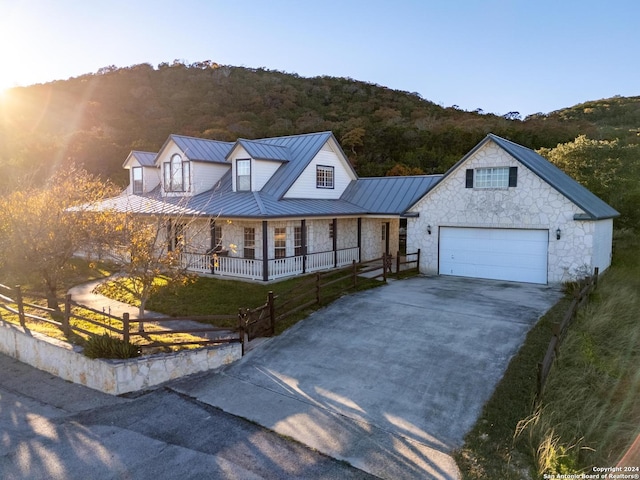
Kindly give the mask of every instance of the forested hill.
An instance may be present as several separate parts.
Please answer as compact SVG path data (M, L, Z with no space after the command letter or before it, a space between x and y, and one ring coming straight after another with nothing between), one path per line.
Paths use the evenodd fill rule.
M80 164L90 171L113 179L122 184L126 182L121 165L131 149L157 151L171 133L228 141L328 130L333 131L361 176L386 175L391 169L394 173L443 172L490 132L532 148L553 147L583 134L598 140L623 136L630 141L636 141L640 115L640 97L611 99L582 105L549 114L537 114L521 120L517 111L502 116L464 111L454 107L445 108L422 98L419 94L393 90L377 85L345 78L324 77L306 78L275 71L218 65L209 61L188 65L176 62L155 67L145 63L125 68L106 67L96 73L66 80L14 89L0 100L0 165L4 174L0 179L0 192L15 188L24 174L31 174L31 181L43 180L54 170L70 163Z

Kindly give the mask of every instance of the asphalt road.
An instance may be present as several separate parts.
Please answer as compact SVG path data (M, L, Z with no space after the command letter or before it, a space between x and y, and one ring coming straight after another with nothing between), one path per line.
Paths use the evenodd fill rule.
M0 476L3 480L74 479L207 479L367 479L373 477L344 463L330 458L257 425L164 388L132 398L113 397L57 378L0 354Z

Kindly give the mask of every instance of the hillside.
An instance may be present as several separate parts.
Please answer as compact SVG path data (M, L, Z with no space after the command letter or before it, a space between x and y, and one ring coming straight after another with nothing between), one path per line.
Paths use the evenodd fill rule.
M418 171L426 173L443 172L490 132L532 148L549 147L573 140L579 133L595 138L610 138L623 132L629 138L628 123L639 127L640 97L608 99L607 103L593 102L546 115L534 115L522 121L514 114L507 118L439 106L413 93L392 90L381 86L346 78L323 77L305 78L283 72L220 65L207 61L189 65L176 62L155 67L145 64L122 68L110 67L76 78L14 89L0 101L0 166L6 174L0 180L0 192L14 189L27 174L30 181L39 181L49 176L52 170L73 162L122 184L127 183L121 165L131 149L157 151L170 133L174 133L228 141L239 138L256 138L325 130L333 130L361 176L385 175L392 167L396 173Z

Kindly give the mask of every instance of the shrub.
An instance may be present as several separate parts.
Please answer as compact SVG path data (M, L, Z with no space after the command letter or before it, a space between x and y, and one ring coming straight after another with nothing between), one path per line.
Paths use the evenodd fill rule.
M91 337L86 343L84 350L85 356L92 358L123 359L132 358L140 356L139 346L127 343L120 339L112 337L107 334L102 334L104 335Z

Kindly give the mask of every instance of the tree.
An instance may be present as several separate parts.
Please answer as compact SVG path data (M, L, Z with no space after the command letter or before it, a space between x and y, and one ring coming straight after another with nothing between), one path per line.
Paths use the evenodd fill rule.
M57 298L60 282L67 270L71 268L70 260L81 248L88 248L103 231L99 225L105 218L105 213L94 213L86 214L92 204L115 193L113 187L82 170L72 167L51 177L44 187L20 190L0 199L0 241L4 247L0 250L0 267L3 273L18 281L33 280L42 285L47 297L49 308L59 309Z
M558 145L551 149L541 149L537 152L544 156L569 175L619 211L622 215L617 222L620 227L640 229L640 210L638 210L636 201L640 196L640 144L626 144L618 140L591 140L584 135L579 135L574 141Z
M407 165L400 163L396 163L393 167L386 172L386 176L402 176L419 175L423 175L424 171L418 167L408 167Z
M358 155L357 150L364 146L364 138L366 134L366 130L361 127L357 127L352 129L345 133L341 139L342 146L350 151L351 155L348 156L354 166L357 162L356 160Z
M202 219L184 214L187 210L180 205L158 200L148 199L150 209L155 213L151 215L142 215L134 213L134 208L126 203L126 197L119 197L125 204L120 203L119 210L111 209L105 204L111 224L108 230L103 237L103 255L108 251L108 257L120 265L119 273L128 280L124 282L116 282L117 286L125 290L139 302L139 317L143 319L147 304L151 296L163 288L186 284L194 278L188 271L192 261L202 261L209 258L205 252L211 250L211 225L208 219Z

